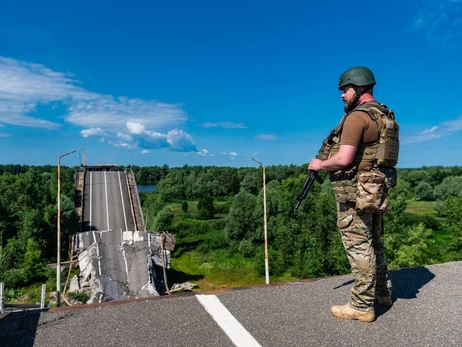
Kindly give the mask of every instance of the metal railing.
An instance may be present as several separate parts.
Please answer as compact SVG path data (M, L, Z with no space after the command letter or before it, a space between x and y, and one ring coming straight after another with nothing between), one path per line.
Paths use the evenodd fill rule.
M45 302L46 286L44 283L42 286L41 296L41 300L40 304L9 304L5 303L4 293L5 293L4 283L2 281L0 284L0 313L4 313L6 308L12 309L7 311L38 309L44 309L45 307Z

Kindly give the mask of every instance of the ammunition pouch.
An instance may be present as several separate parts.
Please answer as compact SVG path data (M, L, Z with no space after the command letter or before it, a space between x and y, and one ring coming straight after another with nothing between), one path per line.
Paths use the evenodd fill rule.
M347 171L337 171L331 174L330 177L331 184L333 188L336 200L338 203L355 202L357 193L356 190L357 182L356 171L356 167L351 170Z
M374 213L385 212L389 210L389 206L387 198L387 193L388 189L386 183L386 175L379 170L367 170L359 172L357 176L356 199L356 210L368 213Z

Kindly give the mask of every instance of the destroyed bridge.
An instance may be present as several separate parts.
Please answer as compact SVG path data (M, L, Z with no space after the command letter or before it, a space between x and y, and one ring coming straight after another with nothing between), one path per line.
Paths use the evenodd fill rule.
M167 288L164 283L165 269L169 269L170 253L174 246L174 237L166 232L147 232L141 208L135 179L132 170L112 171L113 165L83 166L75 176L76 210L80 220L80 231L74 238L71 252L78 260L80 274L71 280L69 291L84 291L90 296L89 303L93 303L161 295Z

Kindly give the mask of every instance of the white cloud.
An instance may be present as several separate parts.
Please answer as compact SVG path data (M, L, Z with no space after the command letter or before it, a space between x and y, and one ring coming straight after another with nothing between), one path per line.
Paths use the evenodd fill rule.
M143 154L149 154L152 152L149 150L142 150L141 153L141 154L145 155Z
M136 99L118 98L116 99L111 96L105 96L101 95L95 99L73 103L69 108L69 114L65 117L66 121L79 126L91 126L95 127L99 126L112 131L118 131L130 125L130 127L138 125L139 129L133 128L129 128L134 131L140 131L149 127L158 128L164 128L176 125L187 120L185 112L181 109L179 105L168 104L159 102Z
M127 141L131 141L132 139L132 137L130 135L122 133L118 132L120 133L117 133L117 137L123 140Z
M236 123L228 121L224 122L215 122L217 123L207 122L202 124L199 126L206 128L215 128L220 127L229 129L238 128L248 128L242 123Z
M113 141L109 141L109 144L115 147L124 148L134 148L134 146L132 144L120 141L115 142Z
M200 156L209 157L214 157L214 155L207 150L205 149L201 150L196 153Z
M277 138L277 136L272 134L259 134L261 135L256 135L255 138L263 140L272 141L276 140Z
M239 155L235 152L223 152L222 154L229 157L229 159L233 160Z
M177 151L186 151L196 152L197 150L196 146L193 139L191 135L188 134L181 130L175 130L168 131L167 136L167 141L170 145L172 150Z
M87 138L93 136L106 136L107 134L100 128L91 128L89 129L85 129L80 132L82 137Z
M460 115L455 119L450 121L446 121L442 122L436 126L431 127L430 129L426 129L418 134L410 136L403 138L402 143L407 144L427 141L450 135L454 133L462 130L462 115Z
M422 134L426 134L435 132L438 128L438 126L433 126L432 128L424 130L422 133Z
M51 70L42 65L23 62L8 58L0 57L0 121L7 124L30 127L50 129L56 129L60 127L60 124L49 120L31 117L29 113L35 111L38 104L47 104L57 101L65 101L70 98L86 100L96 95L74 85L77 82L71 79L69 75Z
M165 127L174 126L187 120L187 116L179 104L169 104L156 101L105 95L88 91L78 86L79 82L71 78L70 74L54 71L40 64L28 63L9 58L0 57L0 121L7 124L52 129L58 128L61 124L48 120L35 118L29 115L40 104L49 104L56 102L62 102L66 105L68 113L65 117L65 120L75 125L90 128L102 128L106 130L116 131L126 126L127 122L136 122L147 127ZM50 108L56 108L53 103Z
M198 152L192 136L181 130L176 129L179 124L187 121L187 115L179 104L170 104L157 101L107 95L91 92L79 87L78 82L69 74L54 71L40 64L28 63L0 56L0 123L54 130L63 124L56 119L37 118L31 115L39 105L48 105L55 110L62 104L65 108L64 120L73 125L86 128L79 133L84 137L101 136L119 138L118 142L110 141L114 146L131 148L138 147L145 149L166 148L176 151Z

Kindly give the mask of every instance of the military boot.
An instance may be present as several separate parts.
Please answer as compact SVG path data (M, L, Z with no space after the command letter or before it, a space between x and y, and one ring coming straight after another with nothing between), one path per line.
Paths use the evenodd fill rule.
M384 296L378 296L377 295L376 300L378 304L379 305L383 307L392 307L393 303L391 296L392 295L386 295Z
M349 304L341 306L337 305L331 307L331 312L335 317L348 320L358 320L364 322L371 322L375 320L375 311L361 311L351 307Z

